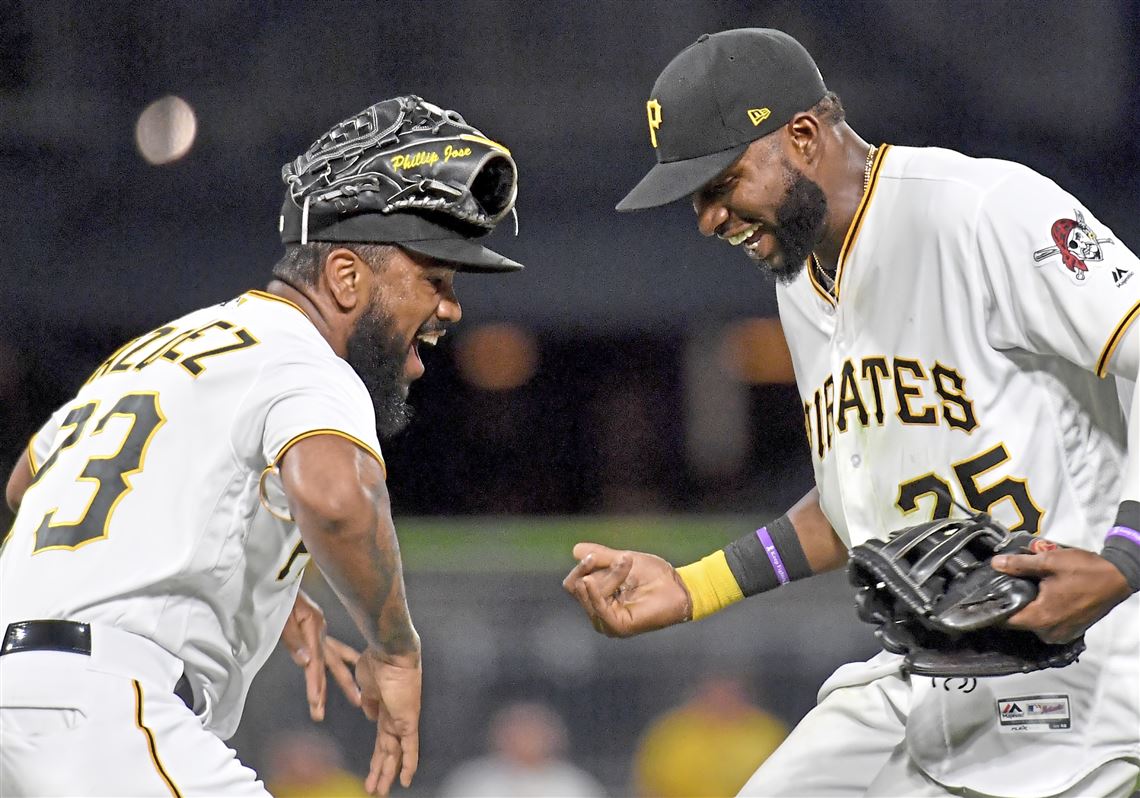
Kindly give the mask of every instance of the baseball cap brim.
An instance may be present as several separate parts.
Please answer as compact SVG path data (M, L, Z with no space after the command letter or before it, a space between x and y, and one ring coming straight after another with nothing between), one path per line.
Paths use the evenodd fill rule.
M316 242L396 244L408 250L453 263L458 271L485 273L502 273L522 270L524 266L476 243L484 231L459 225L444 214L410 212L342 214L326 210L309 214L306 240ZM279 222L282 241L287 244L301 242L304 213L287 197L283 204Z
M398 242L399 247L455 264L458 271L477 273L502 273L522 270L524 266L469 239L437 239L433 240L407 241Z
M747 142L725 150L683 160L657 164L649 172L616 206L616 210L624 212L662 206L691 195L726 169L746 150L751 142Z

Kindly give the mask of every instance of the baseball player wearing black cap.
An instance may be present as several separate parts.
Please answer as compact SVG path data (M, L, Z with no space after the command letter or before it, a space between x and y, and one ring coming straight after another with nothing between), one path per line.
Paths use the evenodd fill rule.
M846 124L840 99L828 91L810 55L785 32L746 28L700 37L661 72L645 108L657 164L617 207L629 211L691 197L700 231L738 247L776 277L780 317L791 350L817 486L786 514L697 562L677 569L655 556L580 543L573 550L579 562L563 582L602 632L622 637L708 615L738 600L846 564L848 548L953 510L950 499L1067 548L1043 545L1044 553L995 558L994 567L1039 579L1038 598L1007 622L1054 642L1085 635L1087 649L1075 665L998 677L941 679L906 676L900 655L888 653L842 667L821 687L818 705L742 789L742 796L1128 796L1136 784L1140 751L1140 392L1134 389L1140 363L1140 262L1083 204L1051 181L1016 163L971 158L945 150L868 144Z
M510 272L523 267L483 247L477 239L512 212L518 185L510 151L466 124L460 115L406 95L377 104L337 125L282 171L287 190L280 228L287 249L267 287L186 315L126 344L105 361L76 395L37 432L8 482L7 499L18 512L0 560L0 725L0 785L11 795L267 795L261 783L222 741L237 728L249 684L282 634L310 555L343 601L368 643L354 668L341 684L378 726L367 790L385 795L396 776L407 786L417 768L421 675L419 639L408 613L379 437L405 424L408 386L425 372L418 346L433 343L462 315L452 282L457 271ZM320 654L314 650L307 678L325 678Z

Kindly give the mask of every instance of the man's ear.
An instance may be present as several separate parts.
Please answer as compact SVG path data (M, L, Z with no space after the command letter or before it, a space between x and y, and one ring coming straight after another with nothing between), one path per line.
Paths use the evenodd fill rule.
M808 166L812 164L820 157L821 127L818 119L811 113L805 112L796 115L786 126L787 136L787 142L792 154L792 160L794 164Z
M366 302L367 284L367 266L353 250L342 247L338 247L330 252L323 263L322 276L333 298L341 309L350 312Z

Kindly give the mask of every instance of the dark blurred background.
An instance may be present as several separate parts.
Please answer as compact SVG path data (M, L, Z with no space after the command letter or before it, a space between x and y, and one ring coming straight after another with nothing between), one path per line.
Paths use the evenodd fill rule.
M0 263L0 459L5 475L33 431L120 342L187 311L262 285L279 251L280 167L335 122L383 98L411 91L449 108L511 148L520 168L519 235L497 231L491 245L529 266L521 275L460 278L464 323L427 357L428 373L412 391L419 418L385 449L413 604L427 655L424 763L414 791L432 795L454 764L483 750L486 724L496 706L516 698L543 698L567 723L570 755L615 794L630 793L634 741L651 718L679 702L701 672L728 670L745 679L753 699L790 724L811 706L817 685L838 662L873 651L839 578L793 588L701 624L623 643L596 638L558 588L572 542L584 533L682 558L695 556L778 514L810 486L810 466L769 280L722 242L701 239L685 202L654 212L618 216L611 208L651 165L643 103L662 66L701 33L742 26L780 26L814 53L828 85L843 98L851 125L870 142L935 146L1026 163L1077 195L1126 244L1140 241L1140 5L1133 0L1004 2L613 2L453 2L171 3L8 2L0 2L0 170L7 188L0 212L6 243ZM250 764L266 768L272 730L305 722L300 679L285 658L275 657L254 690L235 746ZM328 722L352 772L365 771L371 733L341 706ZM317 579L335 632L357 639Z

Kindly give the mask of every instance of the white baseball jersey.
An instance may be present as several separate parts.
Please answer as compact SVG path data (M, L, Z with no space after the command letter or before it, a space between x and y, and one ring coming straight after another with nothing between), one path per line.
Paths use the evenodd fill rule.
M876 157L871 180L840 255L834 296L822 288L811 269L778 291L780 315L791 351L823 509L840 536L851 546L914 523L958 513L940 491L1011 526L1098 552L1128 486L1121 484L1127 439L1124 406L1140 368L1140 261L1074 197L1026 167L1002 161L973 159L946 150L882 147ZM1136 595L1088 632L1089 649L1077 666L983 681L967 695L915 678L906 739L912 758L937 781L996 795L1031 795L1060 790L1104 760L1125 756L1140 760L1140 603ZM873 667L849 670L840 682L853 685L873 678ZM1008 752L1016 752L1016 766L996 766Z
M205 699L203 723L224 739L236 730L250 681L273 649L293 604L306 554L288 513L275 464L292 444L312 434L341 434L380 457L372 402L362 382L295 304L258 290L225 303L197 311L128 343L106 360L73 400L57 412L33 438L28 451L36 479L26 493L0 560L0 629L10 622L33 619L68 619L115 627L148 638L182 660L199 696Z

